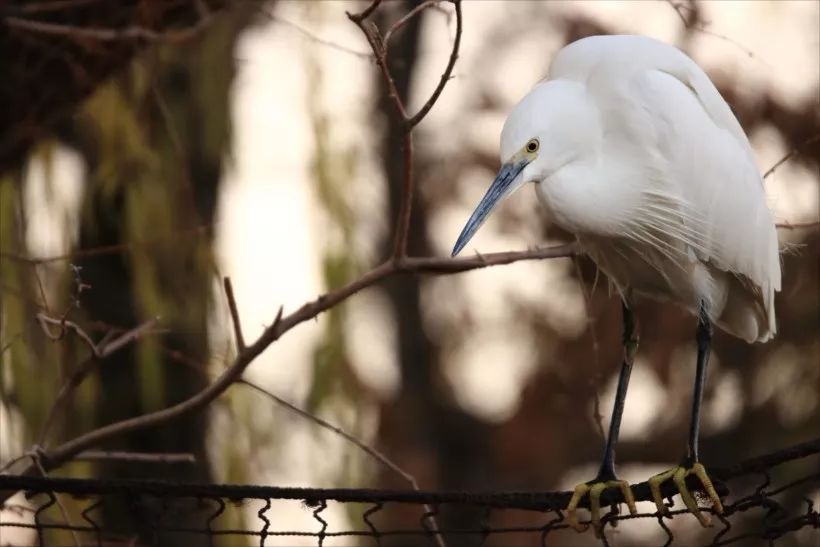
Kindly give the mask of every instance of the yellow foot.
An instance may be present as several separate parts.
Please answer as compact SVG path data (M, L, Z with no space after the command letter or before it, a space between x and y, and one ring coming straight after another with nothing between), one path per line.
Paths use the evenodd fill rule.
M603 526L601 522L600 498L603 491L609 488L620 488L631 515L637 514L634 496L629 484L622 480L614 480L602 481L594 480L589 482L580 484L575 487L573 495L567 507L569 524L578 532L584 532L589 526L578 521L577 510L578 505L585 495L589 495L590 504L591 520L596 537L601 537Z
M696 462L689 468L678 466L667 471L651 477L648 481L653 500L657 507L659 514L666 516L670 515L668 508L664 503L660 489L662 483L671 478L675 484L688 511L694 515L704 527L710 526L711 520L710 516L701 512L694 497L686 485L685 480L690 475L695 475L702 483L708 497L712 503L715 511L719 514L723 514L723 507L720 499L702 463Z

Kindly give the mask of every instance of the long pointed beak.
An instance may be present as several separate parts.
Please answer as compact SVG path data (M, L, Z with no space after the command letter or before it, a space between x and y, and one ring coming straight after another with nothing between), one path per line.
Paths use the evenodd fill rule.
M494 207L516 187L516 182L525 166L529 163L529 159L521 159L516 162L505 163L502 167L488 190L465 225L454 246L451 256L455 257L470 240L487 218Z

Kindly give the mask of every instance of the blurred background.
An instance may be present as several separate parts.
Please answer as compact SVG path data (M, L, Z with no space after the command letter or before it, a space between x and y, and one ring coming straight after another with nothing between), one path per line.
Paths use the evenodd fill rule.
M253 340L284 305L285 313L359 275L388 254L402 175L399 127L393 119L366 41L344 13L365 7L357 1L279 1L237 4L210 17L207 27L190 40L138 48L116 42L105 48L59 44L62 39L0 28L3 116L0 164L0 462L9 461L37 441L52 446L97 426L171 405L196 392L236 354L220 276L231 276L247 340ZM559 490L593 477L599 463L620 363L620 304L589 260L563 258L503 266L443 277L400 276L371 288L288 333L250 366L245 378L352 433L388 456L426 489L493 490ZM496 173L498 136L508 111L545 74L555 53L566 43L591 34L632 33L652 36L681 47L706 70L745 126L763 173L793 149L799 152L765 179L776 221L797 224L818 220L820 196L817 136L820 132L820 3L809 1L667 2L497 1L465 1L462 49L454 75L437 104L415 133L417 186L409 244L410 255L447 256L459 230ZM820 231L816 227L780 228L784 290L777 296L778 337L766 345L751 345L721 333L716 336L705 396L701 449L706 466L725 466L817 436L820 422ZM410 488L407 482L349 443L239 384L204 412L159 428L119 437L101 449L194 453L197 465L72 463L56 473L73 476L173 478L177 480L324 487ZM640 304L641 344L627 401L617 459L621 478L637 482L678 462L685 448L695 357L693 319L677 308L648 302ZM441 3L395 34L389 51L397 87L413 111L425 101L446 65L455 31L452 5ZM85 344L70 335L55 344L34 320L42 312L76 322L96 337L160 316L158 331L119 351L89 376L41 440L46 417L63 381L89 353ZM469 245L468 253L514 250L569 240L543 216L529 188L507 200ZM85 21L144 8L139 1L115 6L87 0L66 17ZM664 533L652 521L617 532L624 544L656 544ZM380 7L375 19L383 29L413 8L415 2L391 1ZM127 512L108 507L104 522L127 533L140 529ZM276 515L294 529L313 521L311 513L295 504ZM697 538L695 519L682 517L669 524L677 536ZM816 545L816 531L791 536L791 544ZM169 17L187 18L185 2L170 2ZM349 515L333 507L323 518L343 524ZM805 486L787 504L820 496ZM418 522L419 515L395 512L391 522ZM446 516L451 527L473 518L467 513ZM566 535L566 545L583 545L590 537Z

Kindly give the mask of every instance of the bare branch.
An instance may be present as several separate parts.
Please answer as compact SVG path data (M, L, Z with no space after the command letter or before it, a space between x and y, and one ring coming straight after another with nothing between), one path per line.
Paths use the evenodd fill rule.
M188 41L202 32L211 23L213 16L208 14L189 27L171 30L159 31L139 26L131 26L120 29L87 27L41 21L36 21L13 16L6 16L2 21L5 26L17 30L77 40L94 40L102 42L125 41L140 41L178 43Z
M369 60L373 58L372 54L360 51L322 38L314 34L309 30L291 21L282 18L270 12L263 12L263 15L270 19L270 20L291 28L312 42L335 49L342 52L347 53L360 58Z
M283 399L269 391L245 379L241 379L238 383L245 385L266 396L282 406L319 426L336 434L357 447L390 470L401 476L404 479L412 486L414 490L419 490L419 486L414 476L401 468L380 451L364 442L340 428Z
M764 180L774 173L776 169L794 157L801 153L801 150L805 147L820 141L820 134L816 134L791 150L767 170L762 177Z
M96 3L100 3L104 0L48 0L50 1L32 2L11 8L14 12L24 14L40 14L66 10L85 6Z
M382 0L372 0L371 4L364 10L358 14L353 14L347 13L349 18L356 23L358 23L368 18L382 2Z
M240 379L243 372L264 350L292 328L315 317L361 290L398 273L438 274L461 272L520 261L573 256L576 251L574 243L560 246L517 252L492 253L479 258L472 257L453 259L429 257L407 258L397 261L387 261L347 284L304 305L287 316L283 316L281 307L274 321L259 337L255 342L238 353L231 365L212 383L196 394L173 406L146 414L112 423L86 433L53 449L42 453L40 461L45 470L54 469L69 461L78 454L110 438L126 433L159 425L204 408ZM22 474L27 475L37 474L39 469L31 464ZM12 493L4 492L0 494L0 502L5 501Z
M400 260L407 255L407 243L409 232L412 209L413 191L414 190L413 171L414 154L413 149L412 131L408 129L404 133L402 148L403 155L404 173L402 184L402 192L398 214L395 225L395 232L393 246L393 256L394 260Z
M240 321L237 304L234 295L232 284L229 277L224 277L223 282L232 322L238 349L241 351L245 349L245 342Z
M74 325L78 334L91 348L92 356L82 362L61 387L50 409L38 438L41 445L45 443L49 431L57 417L76 388L83 382L98 363L123 347L135 341L152 330L159 320L155 318L145 322L133 329L126 332L109 342L104 339L100 344L96 345L84 331L69 321L64 322L66 326Z
M50 317L44 313L37 313L36 318L42 329L46 337L53 341L58 341L63 339L67 329L74 331L80 339L84 341L89 347L95 356L98 352L96 345L87 333L77 324L64 318L59 319ZM48 325L55 325L59 327L59 330L55 335Z
M0 250L0 258L4 258L18 262L36 265L107 255L140 249L149 248L172 240L177 242L180 237L195 236L206 236L215 225L203 225L192 228L175 232L166 237L142 241L133 241L126 243L101 246L88 249L84 249L44 258L36 258Z
M312 422L320 427L330 431L346 440L370 456L388 469L399 475L409 483L414 490L421 491L418 483L414 476L403 469L380 451L334 425L304 410L257 385L240 378L239 382L261 393L287 409ZM438 532L439 528L438 523L430 505L425 503L423 507L434 531ZM439 534L436 535L438 544L442 546L442 540Z
M820 221L810 221L806 222L802 222L794 223L785 222L776 224L777 228L792 230L797 229L807 229L811 228L820 227Z
M398 217L396 223L393 250L393 259L397 261L407 256L407 241L411 216L414 186L413 181L413 152L412 129L422 121L437 101L450 78L458 57L462 32L462 16L460 0L450 0L455 6L457 26L453 47L446 67L438 84L431 95L416 114L410 116L399 94L388 66L387 57L387 42L394 32L406 24L425 9L437 5L442 0L427 0L414 8L393 25L382 39L375 24L365 20L377 6L379 2L375 2L359 15L347 13L350 19L360 28L370 45L388 91L388 95L404 125L404 137L402 143L404 170L404 176Z
M433 92L430 97L415 115L406 120L408 127L413 128L424 119L438 99L447 83L451 78L459 52L463 27L463 19L461 9L461 0L451 0L455 7L456 21L456 32L452 50L446 67L435 90Z
M154 327L159 323L160 317L157 316L144 322L135 328L126 332L109 342L98 344L98 357L103 359L127 345L147 334L154 331Z
M73 540L76 547L80 547L81 543L64 504L62 503L61 496L55 493L54 495L54 499L66 524L68 525ZM30 457L33 462L33 465L37 467L42 476L46 476L46 472L41 465L39 456L41 452L36 448L30 453Z
M389 43L393 33L401 29L414 17L427 8L437 4L443 0L425 0L406 14L390 27L384 36L384 44L386 54L389 50Z
M398 93L395 82L390 73L387 63L386 55L383 42L378 29L375 24L370 21L365 20L359 16L348 13L348 17L360 28L368 42L374 54L376 62L381 72L383 78L388 88L388 95L402 121L407 119L407 113L402 100Z
M114 451L89 451L80 452L74 459L78 461L119 461L131 463L146 463L169 464L186 463L195 464L197 460L193 454L189 453L156 453L136 452Z

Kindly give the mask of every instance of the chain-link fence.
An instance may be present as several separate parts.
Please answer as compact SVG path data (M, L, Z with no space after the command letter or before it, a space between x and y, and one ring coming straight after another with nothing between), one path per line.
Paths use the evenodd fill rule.
M465 492L350 489L316 489L229 485L202 485L130 480L93 480L0 475L0 490L24 490L25 502L6 505L0 525L0 543L6 545L2 532L13 528L27 530L33 544L38 546L183 545L370 545L379 546L416 545L478 546L579 544L579 536L568 526L563 509L569 500L570 492ZM685 515L680 503L672 506L672 520L648 510L632 516L618 510L619 492L607 492L601 500L612 508L603 520L628 533L630 527L651 524L661 531L664 545L690 545L693 537L689 527L697 528L699 542L711 545L752 544L817 545L820 540L820 515L812 498L820 489L820 438L727 468L712 470L719 492L727 498L722 516L703 508L713 515L714 525L702 532L693 518ZM133 520L131 535L119 533L102 519L108 505L126 507ZM590 531L582 537L588 543L610 544L613 527L607 525L605 537L596 539ZM633 486L637 500L650 500L646 482ZM685 536L678 531L682 521L686 524Z

